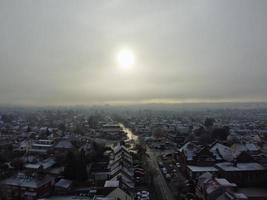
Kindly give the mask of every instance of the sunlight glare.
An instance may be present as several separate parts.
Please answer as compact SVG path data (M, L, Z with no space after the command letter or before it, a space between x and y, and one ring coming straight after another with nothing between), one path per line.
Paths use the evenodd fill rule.
M121 50L118 54L117 56L117 60L120 67L120 68L124 69L128 69L132 67L134 63L135 59L134 54L131 50Z

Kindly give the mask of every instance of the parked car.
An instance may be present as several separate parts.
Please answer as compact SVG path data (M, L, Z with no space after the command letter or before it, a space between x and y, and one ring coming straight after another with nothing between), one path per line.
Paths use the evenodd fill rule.
M162 169L163 174L167 174L167 170L165 167L163 168Z
M136 195L135 199L138 200L150 200L150 193L147 191L140 191L142 192L137 192Z
M169 180L171 179L171 175L167 173L165 176L166 179Z

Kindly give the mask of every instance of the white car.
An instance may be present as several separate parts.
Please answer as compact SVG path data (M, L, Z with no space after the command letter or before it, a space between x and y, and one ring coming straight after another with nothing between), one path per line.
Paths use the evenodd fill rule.
M167 169L166 168L162 168L163 175L164 174L168 173L167 172Z
M169 178L170 180L171 176L170 174L166 174L165 176L168 180Z
M148 191L140 191L142 192L137 192L136 194L136 198L139 200L150 200L149 194L150 195Z
M150 198L148 197L143 197L139 200L150 200Z
M144 195L148 195L151 194L147 191L142 191L141 194Z

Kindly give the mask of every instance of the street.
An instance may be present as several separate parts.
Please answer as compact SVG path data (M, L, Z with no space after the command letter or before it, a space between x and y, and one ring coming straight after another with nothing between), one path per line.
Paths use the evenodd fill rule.
M147 154L149 155L148 162L151 167L155 169L157 173L155 174L153 178L155 189L157 189L161 194L163 200L175 200L175 199L172 193L167 184L165 179L162 174L158 165L156 156L155 155L149 147L147 145Z

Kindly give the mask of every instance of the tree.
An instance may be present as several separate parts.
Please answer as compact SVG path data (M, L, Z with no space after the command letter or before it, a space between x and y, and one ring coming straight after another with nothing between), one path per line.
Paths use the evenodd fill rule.
M60 131L65 132L66 128L64 123L60 123L59 126L59 130L62 130Z
M82 181L84 181L88 179L87 168L86 162L85 151L82 149L81 148L79 159L77 163L78 165L76 169L76 176L77 180Z
M30 126L28 126L26 132L31 132L31 130Z
M82 127L80 125L76 125L75 129L74 130L75 133L79 135L84 135L84 131Z
M95 129L97 127L98 121L98 117L96 116L90 116L88 119L88 123L89 127Z
M194 131L194 135L197 136L201 136L207 133L204 127L202 126L201 126L195 130Z
M64 176L68 179L74 180L76 177L77 162L75 158L75 156L73 152L69 151L66 156L64 170Z
M153 136L156 138L162 138L166 136L166 132L163 128L159 127L157 129L156 127L153 131Z
M0 155L0 163L3 163L9 161L5 158L6 157L1 154Z
M93 142L93 146L96 153L96 156L102 156L105 150L105 144L103 143L99 143Z
M229 127L225 126L221 128L218 128L214 129L212 133L212 137L215 139L222 140L226 140L228 136L230 133Z
M88 176L87 171L87 166L85 152L83 149L78 153L76 153L76 154L70 151L67 153L65 161L64 174L64 175L67 179L74 180L83 181L87 180Z
M205 127L208 128L212 127L215 121L215 119L211 118L206 118L206 119L204 123Z
M24 164L22 160L18 159L15 159L15 160L11 162L11 165L17 170L22 170L23 166L23 164Z
M154 168L147 160L146 165L148 169L148 173L149 179L150 184L152 185L155 177L158 176L158 172L156 168Z
M137 156L138 154L139 159L143 159L146 154L146 148L145 144L136 144Z
M209 144L213 142L213 139L209 133L206 133L202 134L199 138L199 143L204 145Z
M3 114L1 118L1 120L5 123L10 123L14 120L14 116L11 114Z

